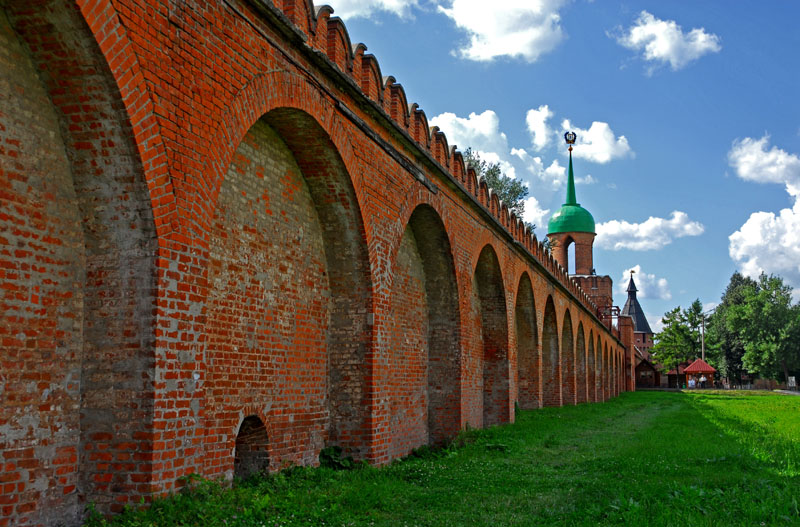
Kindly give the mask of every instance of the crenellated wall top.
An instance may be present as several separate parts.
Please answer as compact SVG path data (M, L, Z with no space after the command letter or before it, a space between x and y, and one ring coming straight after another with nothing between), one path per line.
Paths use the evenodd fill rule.
M344 20L334 15L334 9L327 5L315 6L312 0L271 0L271 6L279 11L303 36L308 46L325 55L331 65L359 88L362 94L381 110L421 149L438 164L440 169L477 201L496 221L517 242L546 270L592 313L596 313L596 307L589 297L554 258L550 252L527 226L473 170L465 165L463 157L455 145L450 147L445 133L435 126L430 127L425 112L415 103L409 103L403 86L392 76L382 76L378 59L367 51L367 46L360 42L353 47ZM249 0L253 3L270 4L270 0Z

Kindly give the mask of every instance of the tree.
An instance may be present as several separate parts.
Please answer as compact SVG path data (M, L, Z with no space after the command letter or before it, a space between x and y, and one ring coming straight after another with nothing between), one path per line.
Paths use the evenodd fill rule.
M710 317L707 326L706 339L707 347L715 355L719 369L726 378L735 380L737 384L741 384L744 368L742 360L745 352L745 342L738 333L730 329L728 322L733 307L743 305L745 301L745 291L749 288L757 288L757 282L748 277L744 276L737 271L731 277L728 285L721 298L721 302Z
M786 380L790 371L800 368L800 306L791 304L792 287L784 284L781 277L761 273L757 284L747 284L742 288L743 302L731 307L727 319L727 327L743 341L745 350L742 359L743 367L762 376L777 379L781 376Z
M487 184L498 196L509 209L514 212L517 217L521 218L524 211L524 201L528 194L528 189L521 181L510 177L502 173L499 163L490 163L481 159L477 152L473 151L470 146L463 154L464 161L468 168L473 168L479 176L484 178ZM526 224L533 230L536 225Z
M663 330L653 336L656 343L652 349L652 353L657 362L663 365L667 370L676 369L679 364L686 362L699 356L701 349L701 335L700 330L703 315L701 302L697 299L686 309L682 310L679 306L667 312L662 319L664 326Z

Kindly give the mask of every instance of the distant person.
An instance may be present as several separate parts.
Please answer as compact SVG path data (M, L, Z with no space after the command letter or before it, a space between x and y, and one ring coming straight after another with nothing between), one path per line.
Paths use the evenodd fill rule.
M700 378L700 384L702 389L705 389L706 387L706 383L707 379L704 374Z
M694 389L696 385L696 382L694 378L690 378L688 382L689 389Z

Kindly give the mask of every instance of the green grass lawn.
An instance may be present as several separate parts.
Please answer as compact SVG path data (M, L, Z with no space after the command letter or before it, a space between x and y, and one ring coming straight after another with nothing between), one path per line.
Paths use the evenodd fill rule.
M213 482L195 481L191 491L157 502L147 511L129 512L114 519L113 526L255 526L324 525L429 526L582 525L714 525L800 525L800 397L764 393L707 391L687 393L669 392L626 393L608 403L518 412L517 424L463 433L450 448L435 452L428 451L380 469L364 467L342 472L326 468L297 468L227 489ZM95 518L88 525L104 525Z

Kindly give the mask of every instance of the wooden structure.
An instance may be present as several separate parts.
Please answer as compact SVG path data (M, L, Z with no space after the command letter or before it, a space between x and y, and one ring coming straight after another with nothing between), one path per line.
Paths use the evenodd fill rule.
M702 387L708 387L713 386L713 377L717 370L702 359L696 359L692 364L684 368L683 371L686 377L687 386L689 379L695 379L697 387L701 387L701 380L700 380L704 375L706 378L706 385Z

